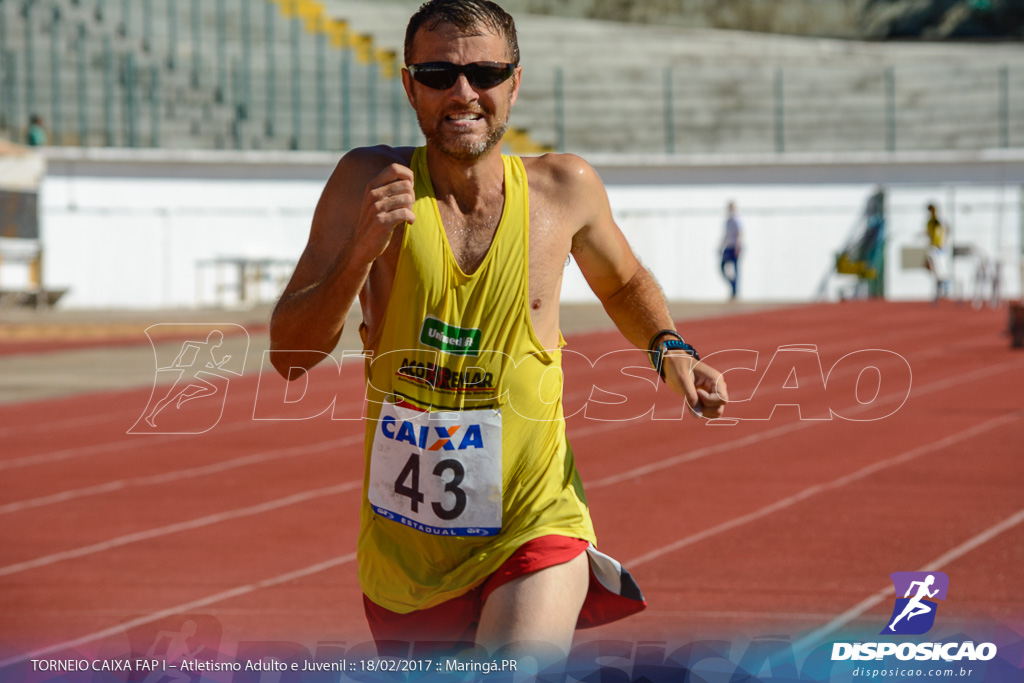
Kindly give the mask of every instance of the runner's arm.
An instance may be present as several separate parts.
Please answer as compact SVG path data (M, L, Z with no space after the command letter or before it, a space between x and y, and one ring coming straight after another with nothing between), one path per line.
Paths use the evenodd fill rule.
M415 220L411 208L414 197L411 170L394 162L379 149L360 149L349 153L340 162L326 185L314 214L309 240L292 276L272 314L270 328L271 359L277 371L290 380L302 374L290 374L293 367L307 370L334 349L342 332L347 314L366 282L374 262L386 250L395 226Z
M573 203L583 220L573 238L572 253L588 283L617 327L630 342L645 351L652 337L658 330L675 329L664 295L654 277L636 258L623 234L614 221L604 186L593 169L577 157L565 155L564 163L570 166L565 178L571 178ZM720 417L728 398L725 383L718 371L683 354L667 356L664 362L667 383L674 390L683 395L691 406L702 403L704 417Z

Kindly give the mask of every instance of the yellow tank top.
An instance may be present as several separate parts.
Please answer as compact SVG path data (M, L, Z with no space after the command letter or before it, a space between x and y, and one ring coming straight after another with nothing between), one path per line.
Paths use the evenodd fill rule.
M358 548L359 578L364 592L375 603L398 613L428 608L466 592L492 574L522 543L555 533L596 542L583 490L566 437L561 401L562 383L560 350L545 350L535 335L528 307L528 192L526 172L519 157L503 157L505 200L501 219L486 257L473 275L464 274L454 258L440 218L423 148L418 148L410 164L415 176L415 224L406 226L392 292L379 333L367 343L367 410L364 487Z
M930 218L927 224L926 230L932 246L940 249L944 247L945 241L945 227L938 219Z

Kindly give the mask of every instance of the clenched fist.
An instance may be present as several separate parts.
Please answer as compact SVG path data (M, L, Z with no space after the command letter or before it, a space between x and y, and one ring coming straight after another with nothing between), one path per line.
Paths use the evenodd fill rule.
M407 167L396 163L388 166L368 183L364 194L357 233L365 248L374 260L380 256L388 246L394 229L399 225L416 221L412 208L415 200L413 171Z

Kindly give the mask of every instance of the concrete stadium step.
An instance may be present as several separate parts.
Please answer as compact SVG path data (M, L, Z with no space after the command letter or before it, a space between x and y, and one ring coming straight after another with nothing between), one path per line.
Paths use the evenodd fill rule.
M1014 104L1008 121L997 121L1007 86L1015 104L1024 86L1024 53L1015 45L869 43L663 27L523 14L517 17L526 76L511 124L532 130L534 139L550 145L557 142L556 69L561 67L565 141L587 152L663 146L667 69L671 67L671 95L676 137L695 136L723 151L748 142L759 150L774 129L775 81L781 74L787 144L847 150L852 131L872 143L885 137L888 69L894 86L898 146L908 148L991 146L1021 139L1024 112ZM25 85L27 42L34 44L32 104L23 90L13 93L21 101L0 103L0 117L15 137L23 135L28 106L43 112L61 138L106 143L105 116L114 117L117 140L123 140L128 95L120 72L129 53L135 65L136 136L156 135L161 143L262 148L333 146L401 141L419 137L397 82L377 77L353 55L323 43L303 20L289 18L279 2L151 0L127 4L100 0L59 0L32 4L31 26L25 26L21 0L0 0L2 50L16 60L18 89ZM347 21L352 35L368 35L363 44L401 54L405 25L416 3L378 0L325 0L326 15ZM351 61L352 92L345 106L340 92L343 55ZM83 113L77 68L83 60L88 66ZM149 84L155 76L160 83L159 105L154 111ZM113 72L103 75L104 49L110 50ZM198 9L198 43L193 36L193 11ZM57 41L57 64L50 63L54 37ZM83 29L87 38L80 51L78 33ZM394 105L406 112L395 122ZM109 103L104 80L114 87ZM243 25L252 33L243 41Z

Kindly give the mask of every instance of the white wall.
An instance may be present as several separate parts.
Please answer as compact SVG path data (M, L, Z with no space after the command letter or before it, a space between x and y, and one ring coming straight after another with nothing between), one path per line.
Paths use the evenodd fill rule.
M233 154L105 151L101 150L51 150L50 171L41 189L40 207L45 254L44 275L47 288L70 288L60 304L69 307L160 308L239 304L238 297L226 289L218 293L215 287L238 279L230 267L199 266L201 261L223 257L269 258L295 262L305 245L313 210L333 165L320 155ZM277 266L260 292L265 300L273 299L291 269Z
M214 288L218 274L210 265L200 271L199 261L232 255L259 258L296 259L304 246L312 212L319 195L320 183L299 181L76 178L52 176L44 183L42 201L45 254L45 281L50 288L70 287L63 303L70 307L125 307L132 308L187 307L216 302ZM233 274L225 266L219 276L226 282ZM234 299L226 293L222 301L233 304Z
M824 276L833 269L835 257L863 217L866 200L876 187L871 184L827 184L819 185L726 185L659 187L609 186L609 196L617 218L636 252L657 277L670 298L705 300L725 299L729 289L720 272L719 246L723 235L726 202L735 200L744 230L744 246L740 264L740 297L749 300L778 301L807 301L816 297ZM886 292L889 299L922 299L934 296L934 285L929 272L920 269L905 271L899 266L902 247L924 245L925 206L932 201L939 207L940 215L954 227L956 244L971 244L991 258L1001 254L1003 262L1003 292L1020 294L1021 187L1017 186L916 184L887 184ZM568 268L563 300L593 300L577 267ZM975 259L962 257L955 264L954 276L965 293L973 292ZM837 276L830 279L826 291L831 299L852 288L854 278Z
M704 300L727 299L729 288L720 271L720 246L724 230L725 206L729 200L735 201L743 230L744 247L741 254L739 287L741 299L802 301L812 299L822 277L831 267L837 247L843 243L872 186L810 186L716 185L706 186L648 187L611 186L608 193L618 221L639 257L653 272L670 298ZM585 285L576 268L571 268L573 277L566 281L565 299L577 300L586 298Z
M923 244L924 204L934 200L954 226L956 241L973 243L1004 258L1004 291L1019 297L1024 154L825 156L821 157L667 158L646 159L598 158L591 160L606 182L614 213L636 252L658 278L670 299L724 300L728 289L720 274L718 251L727 200L736 201L745 230L746 247L741 262L740 297L757 300L812 300L877 181L886 186L888 223L887 282L890 298L927 298L934 292L927 272L899 270L899 249L906 244ZM229 256L296 260L304 247L314 206L336 159L318 154L138 152L52 149L40 199L47 287L70 289L61 304L70 307L187 308L215 302L215 271L198 267L201 260ZM583 301L593 299L574 263L567 268L562 300ZM289 269L278 268L260 294L272 300ZM972 281L972 264L965 261L957 267L966 284ZM219 300L229 305L238 301L226 292ZM828 291L834 296L842 280L834 279ZM232 271L223 269L220 275L226 283Z

